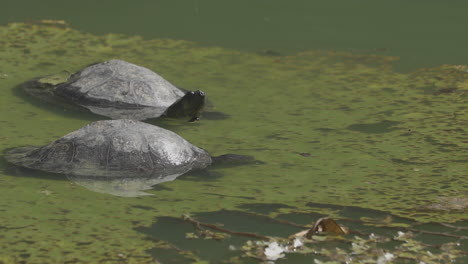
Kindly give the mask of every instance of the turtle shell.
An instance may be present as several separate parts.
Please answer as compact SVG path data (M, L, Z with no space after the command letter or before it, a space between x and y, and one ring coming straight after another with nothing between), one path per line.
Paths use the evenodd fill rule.
M78 176L110 178L127 177L161 177L178 176L194 169L201 169L211 165L212 159L208 152L193 145L178 135L168 130L138 121L130 120L104 120L91 123L47 145L40 147L26 147L14 149L7 153L6 159L16 165L34 169L56 173L60 173Z
M146 68L124 61L116 59L96 64L87 67L74 74L65 82L56 86L54 90L54 94L71 101L90 110L95 113L113 118L125 118L126 113L130 119L143 119L161 116L166 110L170 106L185 95L185 92L177 88L162 77L156 73ZM115 112L116 109L120 109L122 113Z

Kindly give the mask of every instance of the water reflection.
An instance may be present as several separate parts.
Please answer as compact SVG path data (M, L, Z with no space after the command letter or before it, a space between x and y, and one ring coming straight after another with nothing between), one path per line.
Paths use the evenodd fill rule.
M67 178L75 183L88 189L92 191L123 197L135 197L153 195L144 191L149 190L153 188L153 186L163 182L172 181L182 174L171 174L173 175L151 177L143 178L121 178L105 179L93 177L87 177L72 175L67 175Z

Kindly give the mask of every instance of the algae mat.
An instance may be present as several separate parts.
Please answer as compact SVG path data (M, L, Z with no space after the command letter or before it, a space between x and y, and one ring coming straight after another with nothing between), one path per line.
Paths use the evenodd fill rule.
M253 155L266 164L214 170L213 175L223 174L219 177L192 176L162 184L158 190L149 191L153 196L126 198L92 192L65 179L21 171L2 161L4 172L0 177L1 261L14 263L24 259L31 263L50 262L110 262L119 261L142 263L152 261L147 252L155 244L133 228L150 226L158 216L179 216L183 213L238 209L248 203L289 205L278 211L311 211L310 202L317 204L351 205L384 211L423 222L453 222L466 219L468 181L467 172L467 135L468 67L461 65L444 65L408 73L399 73L392 70L392 63L399 58L326 51L310 51L290 56L270 56L202 46L190 42L164 39L146 40L136 36L113 35L97 36L76 31L64 23L53 21L38 23L15 23L0 27L0 133L1 151L16 146L45 144L100 117L79 113L16 96L15 86L32 78L66 70L72 72L94 62L118 58L153 69L178 86L188 89L201 89L207 93L216 111L227 114L229 118L218 120L206 119L193 124L177 121L163 120L156 123L170 129L213 154L238 153ZM317 207L315 211L331 214L323 208Z

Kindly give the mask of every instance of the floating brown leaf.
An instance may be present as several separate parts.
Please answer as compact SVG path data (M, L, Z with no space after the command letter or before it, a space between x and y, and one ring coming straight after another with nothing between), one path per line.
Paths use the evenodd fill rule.
M345 228L337 224L333 219L326 217L317 220L314 225L305 235L306 238L310 239L314 234L321 233L328 233L332 234L341 235L348 234L348 230Z

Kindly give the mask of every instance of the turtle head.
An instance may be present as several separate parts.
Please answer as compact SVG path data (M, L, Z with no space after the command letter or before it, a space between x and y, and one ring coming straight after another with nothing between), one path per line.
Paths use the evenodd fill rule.
M166 116L173 118L182 118L186 117L190 118L188 122L191 122L199 120L200 114L204 107L205 103L205 92L198 90L196 91L189 91L181 98L169 107L166 111Z

